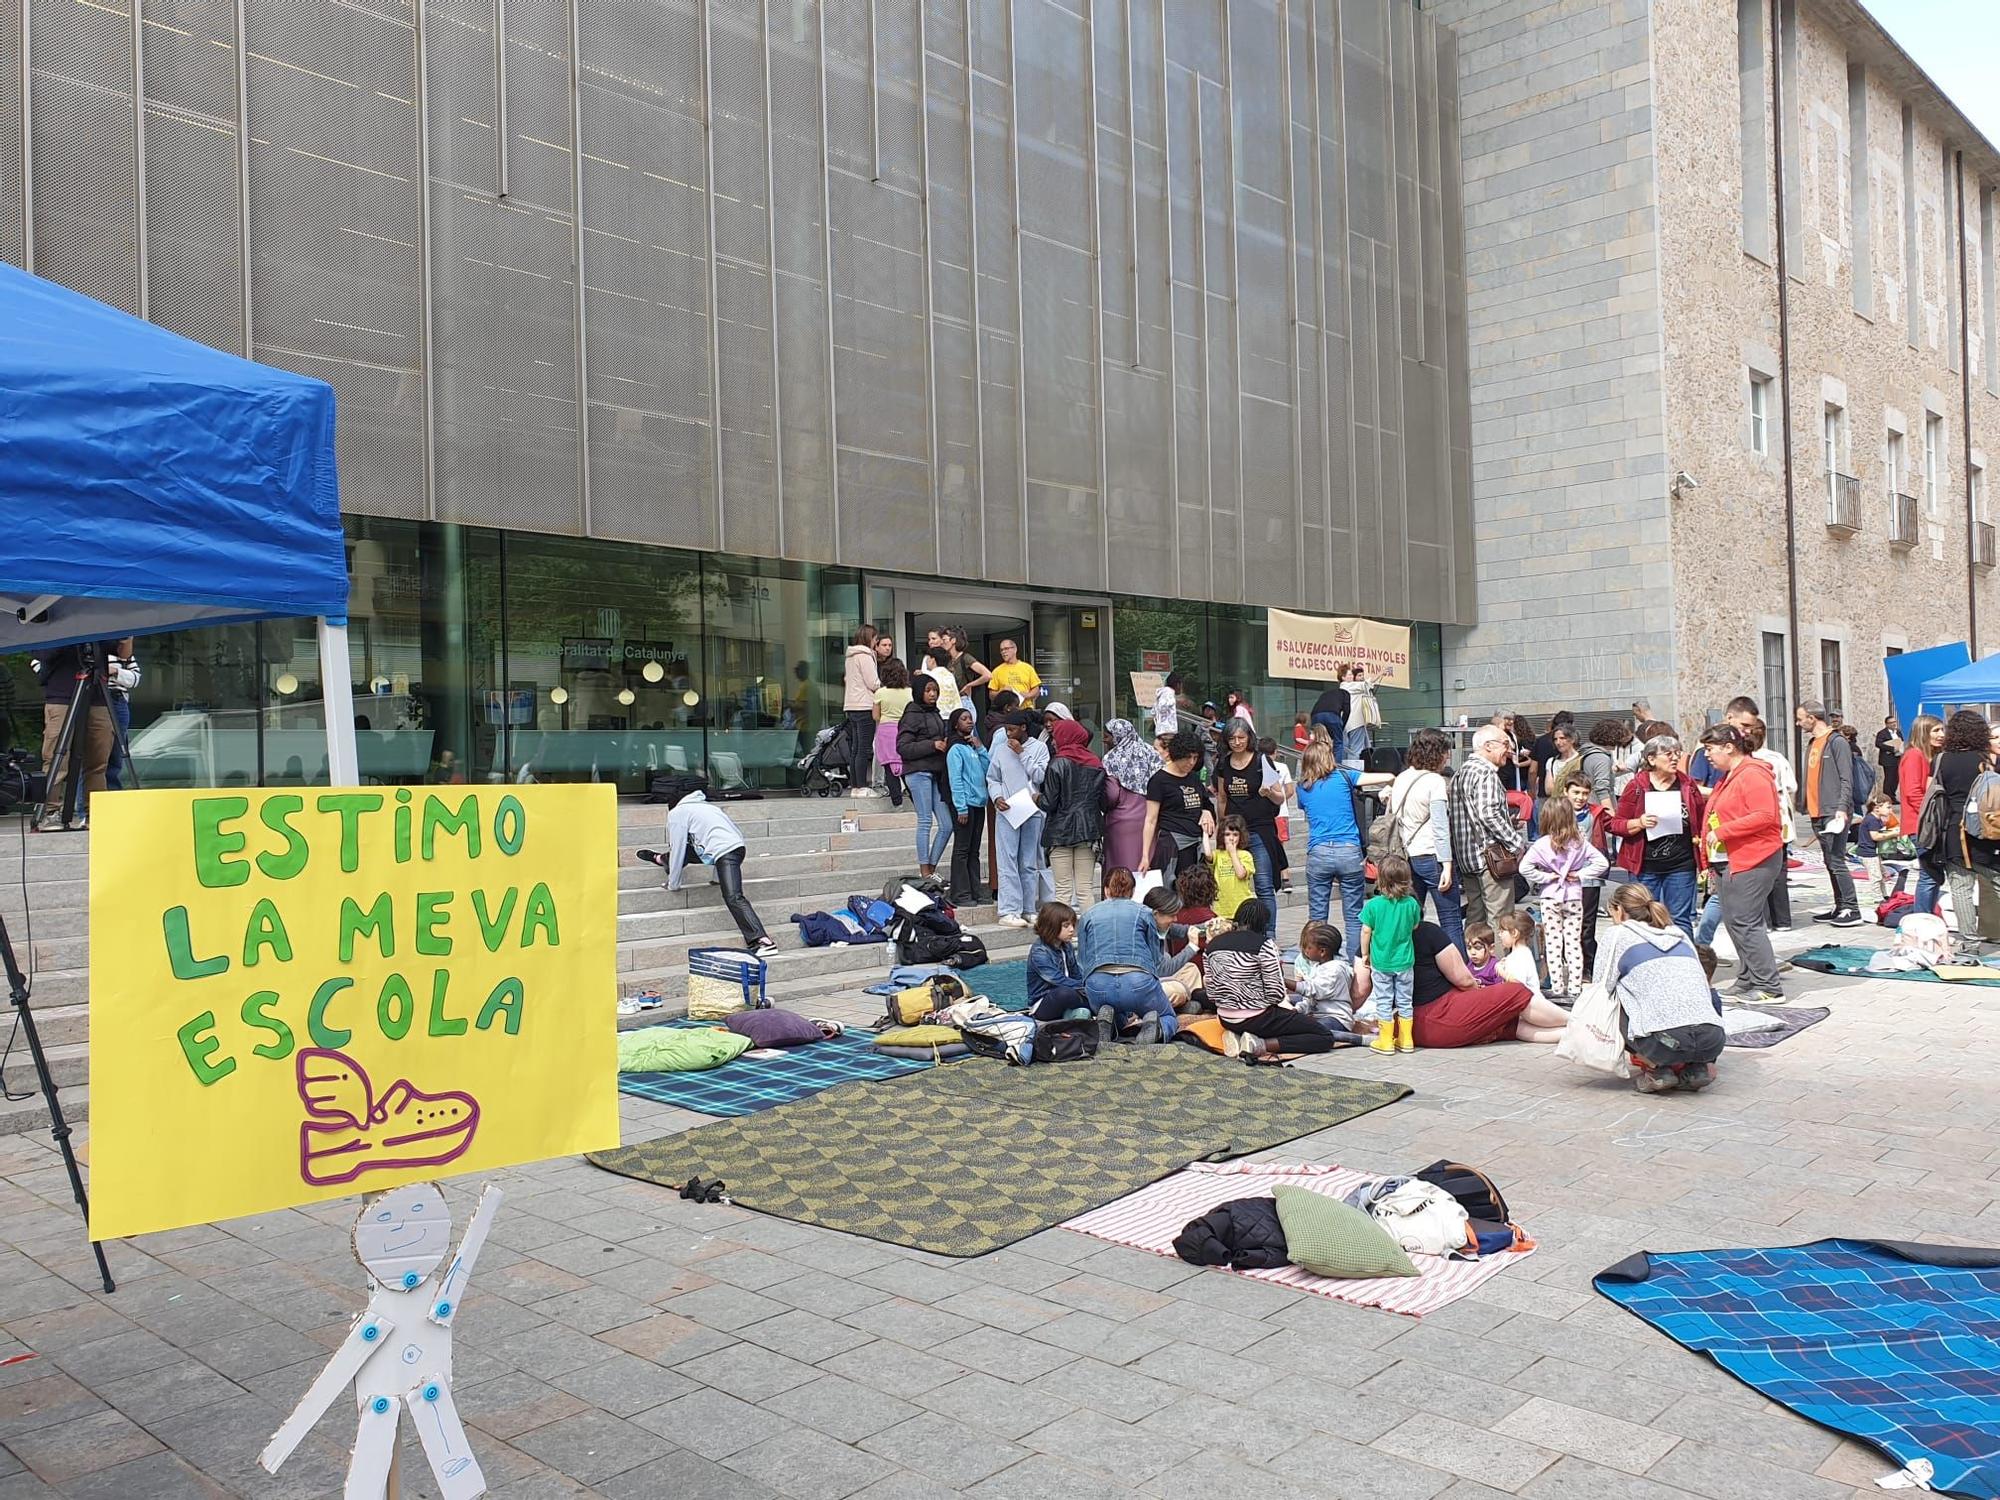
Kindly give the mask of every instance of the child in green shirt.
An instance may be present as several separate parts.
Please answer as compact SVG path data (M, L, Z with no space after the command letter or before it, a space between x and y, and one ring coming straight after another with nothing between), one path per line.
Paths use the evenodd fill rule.
M1414 1051L1414 985L1415 951L1413 936L1422 910L1413 896L1413 874L1407 858L1391 854L1378 866L1376 894L1363 905L1360 915L1361 934L1360 963L1374 969L1374 1001L1379 1023L1371 1047L1378 1052Z

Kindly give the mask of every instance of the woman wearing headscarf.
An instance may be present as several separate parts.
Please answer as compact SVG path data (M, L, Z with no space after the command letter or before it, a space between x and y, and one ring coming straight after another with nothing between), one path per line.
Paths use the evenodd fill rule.
M1156 750L1142 739L1129 719L1115 717L1105 724L1106 751L1101 762L1105 771L1104 869L1143 869L1143 836L1146 808L1145 788L1163 763Z
M1106 772L1102 761L1089 748L1090 733L1069 716L1051 717L1047 720L1053 755L1041 787L1041 804L1046 815L1043 837L1047 865L1054 883L1054 899L1082 913L1098 899L1094 871L1096 847L1105 830Z
M945 793L947 736L945 722L938 710L939 686L935 679L922 674L912 682L913 698L903 711L898 727L897 746L902 761L904 778L917 812L916 855L921 876L932 877L953 833L953 819Z

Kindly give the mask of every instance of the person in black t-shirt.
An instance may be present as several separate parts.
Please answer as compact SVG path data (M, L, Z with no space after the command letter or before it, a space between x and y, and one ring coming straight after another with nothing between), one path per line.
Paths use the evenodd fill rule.
M1141 847L1151 864L1171 884L1184 864L1200 857L1204 835L1212 836L1216 826L1212 800L1198 773L1202 762L1205 734L1192 729L1181 729L1165 742L1165 765L1152 776L1145 790L1148 805Z

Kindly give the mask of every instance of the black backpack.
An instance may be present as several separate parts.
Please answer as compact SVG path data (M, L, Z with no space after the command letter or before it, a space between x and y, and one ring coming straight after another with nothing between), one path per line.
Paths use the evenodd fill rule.
M964 932L955 918L934 907L913 914L901 913L889 928L899 964L944 964L957 969L970 969L986 962L988 955L983 941L975 935Z
M1490 1178L1478 1169L1462 1163L1440 1160L1414 1174L1417 1180L1439 1187L1463 1207L1470 1219L1492 1225L1505 1225L1511 1222L1511 1216L1503 1195Z
M1098 1038L1095 1020L1053 1020L1040 1022L1035 1036L1033 1054L1035 1062L1059 1062L1092 1058L1098 1050Z

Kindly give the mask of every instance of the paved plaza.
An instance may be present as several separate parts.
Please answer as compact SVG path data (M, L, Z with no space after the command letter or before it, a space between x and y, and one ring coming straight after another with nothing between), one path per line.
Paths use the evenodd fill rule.
M1056 1229L979 1260L948 1261L721 1206L698 1206L571 1158L498 1174L508 1194L460 1321L456 1387L495 1495L913 1500L961 1493L989 1500L1339 1496L1415 1500L1515 1494L1549 1500L1827 1500L1868 1493L1892 1463L1780 1409L1592 1293L1590 1275L1636 1250L1795 1243L1841 1234L2000 1244L2000 992L1799 975L1794 997L1833 1007L1830 1019L1767 1052L1730 1048L1707 1095L1645 1099L1522 1044L1382 1059L1352 1052L1306 1065L1409 1083L1404 1102L1260 1155L1373 1169L1410 1168L1447 1156L1489 1168L1541 1248L1458 1304L1419 1322L1192 1267ZM273 1481L253 1456L346 1332L363 1299L349 1245L353 1200L143 1238L112 1248L118 1293L101 1295L58 1157L44 1132L1 1141L0 1498L338 1495L348 1429L342 1402ZM702 1117L625 1099L626 1140L694 1127ZM413 1445L403 1454L404 1495L434 1493ZM476 1182L449 1193L462 1222ZM865 997L835 1012L866 1020Z

